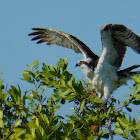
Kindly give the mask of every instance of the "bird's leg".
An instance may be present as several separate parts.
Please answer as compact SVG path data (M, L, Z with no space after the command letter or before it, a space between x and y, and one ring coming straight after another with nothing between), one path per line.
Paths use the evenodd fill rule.
M104 101L102 105L106 110L107 108L107 102L110 97L111 92L109 86L104 86Z

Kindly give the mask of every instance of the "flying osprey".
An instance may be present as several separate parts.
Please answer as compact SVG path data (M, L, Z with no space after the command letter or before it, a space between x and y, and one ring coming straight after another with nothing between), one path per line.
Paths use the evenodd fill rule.
M47 42L47 46L48 45L56 44L64 47L73 49L76 53L83 53L85 59L79 61L76 65L76 66L80 66L83 72L86 76L91 82L93 86L99 93L99 97L101 98L103 94L105 99L104 104L109 100L110 94L120 86L124 84L126 84L127 80L132 78L131 77L137 72L131 72L131 70L136 68L140 66L140 65L135 65L130 67L123 70L119 70L120 67L122 63L126 50L126 46L130 47L135 51L140 54L140 37L138 36L130 30L123 25L119 24L108 24L100 28L101 36L101 38L103 47L101 56L97 56L96 54L91 51L89 47L85 45L85 44L75 37L69 34L56 30L52 29L34 28L35 32L28 34L31 35L37 35L31 40L40 40L36 43L40 43Z

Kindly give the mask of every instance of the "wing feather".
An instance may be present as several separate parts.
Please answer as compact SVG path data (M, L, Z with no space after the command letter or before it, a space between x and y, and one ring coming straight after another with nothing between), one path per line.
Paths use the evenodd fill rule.
M103 51L105 47L107 50L106 56L109 55L111 55L110 59L106 60L114 66L118 68L121 66L123 59L124 56L126 51L126 46L130 47L135 51L140 54L140 37L134 33L129 29L123 25L119 24L107 24L101 28L101 33L103 45ZM104 42L107 42L108 45L104 44ZM109 44L113 44L111 45Z
M140 37L133 32L129 29L123 25L117 24L119 25L115 24L114 24L112 28L114 38L115 38L124 43L125 45L130 47L135 51L140 54ZM120 29L121 28L125 29L123 30L118 30L118 28Z
M36 36L31 40L40 40L36 43L40 43L47 42L47 46L48 45L56 44L64 47L69 48L73 50L77 53L83 53L84 57L86 58L90 57L94 59L96 61L98 58L98 56L92 52L88 46L87 46L81 41L75 37L71 35L57 30L51 29L35 28L32 29L36 31L29 34L31 36Z

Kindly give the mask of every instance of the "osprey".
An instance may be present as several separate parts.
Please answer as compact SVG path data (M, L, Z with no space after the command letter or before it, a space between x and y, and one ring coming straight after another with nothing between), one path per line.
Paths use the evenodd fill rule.
M28 34L31 35L37 35L31 40L39 40L37 43L47 42L47 46L48 45L56 44L64 47L73 49L76 53L83 53L85 59L79 61L76 65L76 66L80 66L82 70L85 75L91 82L93 86L99 94L98 94L100 99L103 95L105 99L103 104L104 106L107 102L110 96L113 92L115 90L120 86L126 83L129 78L130 80L132 76L138 72L131 72L131 70L136 68L140 66L140 65L135 65L130 67L123 70L119 70L120 67L122 63L126 50L126 46L130 47L135 51L140 54L140 37L138 36L126 27L124 25L118 24L108 24L100 28L102 44L103 47L101 56L99 56L92 52L89 47L85 45L85 44L75 37L69 34L56 30L52 29L34 28L35 32Z

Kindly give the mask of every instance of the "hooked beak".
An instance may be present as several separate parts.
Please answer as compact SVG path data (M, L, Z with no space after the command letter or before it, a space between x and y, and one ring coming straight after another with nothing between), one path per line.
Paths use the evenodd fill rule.
M77 63L76 63L75 67L80 66L82 64L79 62Z

